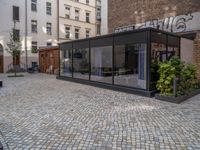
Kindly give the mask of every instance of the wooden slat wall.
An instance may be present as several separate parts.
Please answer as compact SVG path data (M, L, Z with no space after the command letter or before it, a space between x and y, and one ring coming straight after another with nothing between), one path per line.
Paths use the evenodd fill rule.
M40 49L39 52L39 64L40 72L45 73L58 74L59 66L59 52L58 48L48 48L44 49ZM49 66L54 66L51 68L53 68L50 72L50 69L51 67Z

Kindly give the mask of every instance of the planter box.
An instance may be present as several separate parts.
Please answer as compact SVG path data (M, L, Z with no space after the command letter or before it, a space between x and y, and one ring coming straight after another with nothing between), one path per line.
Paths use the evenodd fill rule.
M179 104L184 101L196 95L200 94L200 89L197 89L193 91L186 95L176 97L172 96L167 96L159 94L155 94L155 97L156 99L165 101Z
M4 86L3 85L3 81L0 81L0 87Z

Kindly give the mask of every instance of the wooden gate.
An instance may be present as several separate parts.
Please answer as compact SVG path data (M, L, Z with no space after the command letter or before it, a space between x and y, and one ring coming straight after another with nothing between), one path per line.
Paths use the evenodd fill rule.
M58 47L44 47L39 49L39 66L40 72L45 73L47 73L58 74L59 66L59 52Z

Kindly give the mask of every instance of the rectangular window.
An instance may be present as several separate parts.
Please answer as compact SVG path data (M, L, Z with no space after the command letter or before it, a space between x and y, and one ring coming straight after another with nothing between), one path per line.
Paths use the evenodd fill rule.
M112 54L112 46L103 46L101 47L92 47L91 50L91 79L92 81L96 81L101 82L108 83L112 84L112 59L113 61Z
M13 20L15 21L19 21L19 7L15 6L13 6Z
M100 35L101 33L101 28L100 24L97 24L97 35Z
M65 38L70 39L70 27L65 27Z
M51 15L51 3L50 2L46 2L46 13L49 15Z
M37 21L36 20L32 20L31 23L31 29L32 33L37 33Z
M79 10L76 9L75 12L75 20L79 20Z
M69 19L70 17L70 7L65 7L65 17Z
M61 59L60 64L60 74L63 76L72 77L72 49L70 47L72 46L65 46L67 47L63 46L65 47L61 48L60 55Z
M48 35L51 35L52 33L52 24L51 23L47 23L46 26L46 31Z
M75 39L79 39L79 29L75 29Z
M140 88L142 89L146 89L146 56L147 58L146 49L146 44L140 43L142 44L125 44L115 45L114 56L114 69L115 67L114 73L115 71L114 78L114 84L119 85L130 87Z
M47 42L47 46L52 46L52 43L51 42Z
M96 5L98 6L101 6L101 0L97 0L96 3L97 1Z
M20 30L14 29L13 30L13 40L16 41L20 41Z
M37 0L31 0L31 10L33 11L37 11Z
M73 51L73 72L74 78L84 79L89 80L89 48L84 48L84 47L82 48L75 48ZM88 44L89 46L89 41Z
M32 50L31 48L32 53L37 53L37 43L38 42L32 41Z
M89 38L90 36L90 30L86 30L86 38Z
M90 13L86 12L86 22L89 23L90 23Z
M86 4L89 5L89 0L86 0Z
M32 66L33 68L38 67L38 63L36 62L32 62Z
M100 20L101 20L101 7L97 7L97 19Z

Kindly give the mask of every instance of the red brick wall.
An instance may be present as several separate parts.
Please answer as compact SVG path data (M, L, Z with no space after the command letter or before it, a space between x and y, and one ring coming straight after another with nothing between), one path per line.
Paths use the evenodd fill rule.
M108 0L108 26L110 34L116 27L128 25L132 24L136 24L145 22L146 20L157 19L162 19L167 17L172 16L182 15L188 13L196 12L200 11L200 0Z

